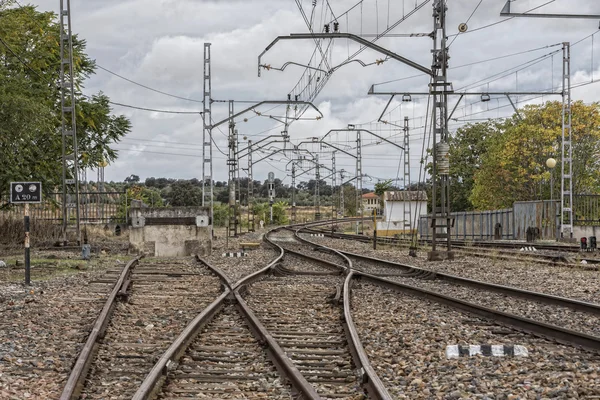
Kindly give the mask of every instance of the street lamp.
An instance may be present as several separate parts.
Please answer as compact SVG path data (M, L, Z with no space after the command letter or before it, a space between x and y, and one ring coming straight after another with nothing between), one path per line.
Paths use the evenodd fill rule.
M546 166L550 169L551 175L550 186L551 191L550 196L550 200L553 200L553 171L556 166L556 159L555 159L551 157L546 160Z

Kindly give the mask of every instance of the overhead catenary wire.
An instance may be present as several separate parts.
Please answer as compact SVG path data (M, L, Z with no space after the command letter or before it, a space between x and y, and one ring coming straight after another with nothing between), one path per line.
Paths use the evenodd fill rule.
M480 6L482 4L483 0L480 0L472 12L464 23L467 24L468 24L471 19ZM456 35L448 45L447 48L451 47L455 40L459 37L462 32L458 32L460 33Z

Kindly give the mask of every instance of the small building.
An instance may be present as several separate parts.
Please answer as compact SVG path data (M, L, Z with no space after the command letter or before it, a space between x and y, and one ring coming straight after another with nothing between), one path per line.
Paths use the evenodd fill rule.
M371 215L373 212L373 210L377 210L377 214L381 214L381 209L380 196L379 196L373 192L362 194L363 211L363 215Z
M418 230L419 216L423 215L427 215L427 193L424 191L389 191L384 193L384 220L377 223L377 234L380 236L393 236L397 234L409 234Z

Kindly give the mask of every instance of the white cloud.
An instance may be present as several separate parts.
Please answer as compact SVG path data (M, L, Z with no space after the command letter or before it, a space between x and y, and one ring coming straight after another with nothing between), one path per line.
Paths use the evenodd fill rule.
M305 22L294 1L277 0L225 1L183 0L88 0L73 3L73 27L88 43L88 53L101 65L136 81L166 92L197 99L202 98L203 51L205 42L212 42L213 98L221 100L235 99L242 100L285 99L303 71L302 67L290 66L284 71L264 71L260 79L257 75L257 57L276 36L307 31ZM116 107L116 112L126 114L133 122L133 132L115 147L122 149L119 160L105 171L108 179L119 180L133 173L142 177L157 176L189 178L201 176L202 118L198 115L179 115L155 113ZM504 2L484 3L469 20L469 32L456 38L450 48L452 67L568 41L574 42L597 30L597 21L516 18L481 30L476 29L503 20L498 14ZM289 128L292 140L322 135L331 129L378 120L389 98L385 96L370 96L366 93L372 84L420 74L413 69L396 61L389 60L381 65L365 67L353 63L336 70L315 102L324 115L323 120L297 121ZM172 98L145 90L100 70L86 84L87 93L103 91L115 101L150 108L200 112L203 105ZM341 32L374 33L394 23L414 6L414 1L385 1L365 0L364 6L339 19ZM532 66L489 83L489 91L515 90L518 84L519 90L539 90L560 85L561 52ZM457 89L489 77L561 48L550 47L518 55L450 70L449 78ZM421 155L428 98L413 96L413 102L403 103L396 97L383 119L402 125L405 116L410 117L412 158L417 161ZM472 95L457 107L454 117L461 120L507 116L513 112L506 98L498 97L485 104ZM255 137L256 133L275 127L280 124L267 116L284 117L285 107L262 106L262 118L250 112L236 122L240 133L254 140L282 131L280 127ZM382 38L378 44L425 66L431 65L431 38ZM396 177L399 152L385 145L365 147L365 171L373 176ZM308 41L281 41L264 56L263 61L276 68L289 60L305 64L313 53L314 43ZM573 83L591 81L592 56L591 43L589 39L572 47ZM459 23L465 22L479 0L454 0L448 3L448 35L455 35ZM392 31L396 34L432 31L431 2ZM539 12L597 12L588 0L564 0L543 7ZM428 77L419 77L376 86L377 91L427 91ZM337 38L331 49L335 66L357 50L357 44ZM401 140L401 130L394 125L373 123L362 126L379 134ZM215 149L215 179L226 180L225 157ZM596 100L595 85L574 89L574 99ZM514 11L521 12L542 4L542 0L522 0L513 4ZM227 103L213 103L213 119L227 118ZM355 4L355 0L330 1L336 15ZM369 64L382 56L367 49L357 58ZM255 167L255 177L262 180L273 166L262 163ZM217 130L214 134L215 142L224 151L228 150L225 137ZM57 10L58 2L33 1L43 9ZM340 156L338 165L352 171L354 160ZM327 19L318 8L314 20L318 31ZM594 59L595 78L600 77L597 44ZM351 134L339 135L340 144L353 144ZM303 4L310 18L310 1L302 0ZM471 90L488 90L485 82ZM249 105L237 102L236 111ZM284 169L285 163L272 163L277 168ZM527 96L520 96L520 106L526 102ZM453 121L450 127L457 128L461 124Z

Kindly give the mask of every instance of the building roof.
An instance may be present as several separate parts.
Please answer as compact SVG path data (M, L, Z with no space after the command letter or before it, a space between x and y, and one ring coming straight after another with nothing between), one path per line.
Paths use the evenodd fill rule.
M363 194L362 197L364 199L377 199L380 197L373 192L371 192L369 193Z
M384 193L384 197L385 201L428 201L427 193L424 191L388 191Z

